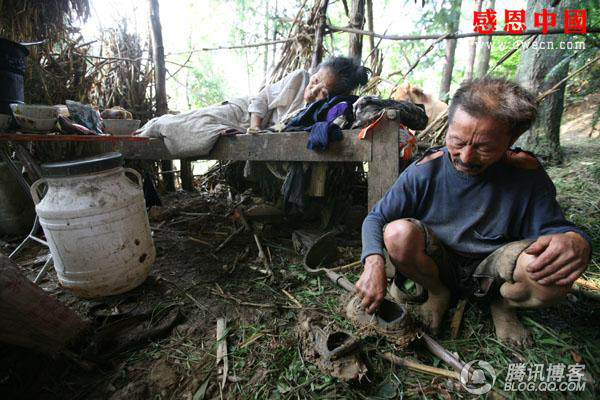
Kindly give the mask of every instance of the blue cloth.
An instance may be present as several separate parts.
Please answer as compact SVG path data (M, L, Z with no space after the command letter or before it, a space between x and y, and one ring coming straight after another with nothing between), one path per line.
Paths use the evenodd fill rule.
M353 95L345 96L341 95L339 96L335 96L329 100L329 98L320 100L313 103L301 110L293 117L290 120L287 124L285 131L292 131L305 130L313 125L317 122L323 122L327 120L328 113L337 103L345 102L352 104L359 98Z
M554 185L543 168L524 169L508 164L503 160L489 167L479 176L469 176L459 173L451 163L447 149L443 147L443 156L426 162L420 165L412 164L403 172L381 200L377 202L364 221L362 228L362 262L370 254L383 254L383 228L385 224L401 218L412 217L425 223L443 243L462 256L476 258L485 257L501 246L513 241L549 234L575 232L583 236L591 244L590 237L565 218L555 198L556 192Z
M321 122L317 122L311 127L307 129L310 133L307 145L307 149L326 150L330 142L342 140L343 134L340 127L332 122L339 116L344 115L348 118L347 114L352 112L352 105L345 101L342 101L328 110L325 121Z

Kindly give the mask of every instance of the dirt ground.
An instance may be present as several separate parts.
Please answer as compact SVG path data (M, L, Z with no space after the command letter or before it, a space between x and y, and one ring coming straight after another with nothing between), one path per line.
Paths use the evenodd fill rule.
M80 300L61 288L53 271L46 275L40 286L93 323L92 346L85 342L78 349L81 359L51 358L21 349L0 346L0 396L7 399L175 399L350 398L363 399L475 397L450 380L394 366L380 356L386 351L436 367L449 369L416 342L402 351L382 338L367 337L362 342L371 372L361 383L345 383L324 374L304 359L296 334L297 318L301 311L310 310L321 314L347 329L353 329L344 318L340 299L344 292L322 276L307 274L292 246L290 226L282 221L273 225L258 224L273 273L272 279L259 271L263 268L253 237L246 232L239 233L220 251L214 251L239 225L227 217L240 202L255 203L257 199L232 195L224 183L208 185L201 176L196 184L201 190L193 194L180 192L163 197L166 207L150 212L157 258L147 280L139 287L125 294L96 300ZM496 370L495 391L489 393L492 398L564 398L562 393L502 392L510 363L545 364L586 364L586 391L569 394L575 398L597 398L600 372L600 303L578 295L570 295L568 301L545 310L523 312L520 317L532 333L535 343L530 349L516 349L502 344L495 339L488 306L469 302L458 339L450 340L450 312L438 340L465 361L482 360L489 362ZM549 171L557 185L559 198L567 216L591 230L596 244L600 237L600 208L598 183L600 141L586 138L592 114L587 120L564 117L563 142L568 162ZM226 318L229 372L227 381L222 389L216 362L216 323L218 318ZM360 252L360 233L355 225L341 237L337 267L358 260ZM33 278L42 264L29 262L45 251L39 247L33 246L17 260L29 278ZM111 323L135 316L126 336L111 340L102 334ZM597 246L586 278L600 283L599 255ZM590 197L578 197L573 181L592 191ZM17 240L0 241L1 251L7 253L16 245ZM344 273L352 282L358 278L359 269Z

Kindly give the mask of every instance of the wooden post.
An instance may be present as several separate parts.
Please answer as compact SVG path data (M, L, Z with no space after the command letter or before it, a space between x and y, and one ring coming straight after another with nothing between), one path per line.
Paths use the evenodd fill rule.
M0 254L0 342L16 345L33 349L49 354L55 354L80 337L88 326L75 312L58 301L24 276L10 259L4 255Z
M382 198L385 193L392 185L398 177L399 173L399 126L394 122L385 117L380 123L381 127L375 130L372 134L372 158L368 165L368 203L369 211L373 207L376 202Z
M321 0L318 13L317 22L317 26L315 34L315 40L311 64L310 72L316 72L316 68L320 63L322 59L323 47L323 41L324 33L326 25L326 13L328 5L329 0Z
M153 46L153 60L155 68L155 82L156 112L157 116L165 115L168 111L168 107L166 91L166 73L163 41L158 0L149 0L150 8L150 17L152 30ZM175 177L173 173L163 174L163 179L165 183L165 189L168 191L175 191ZM162 171L173 171L173 163L169 160L162 160L161 165Z
M352 0L352 10L349 23L350 27L356 29L362 29L364 25L365 5L365 0ZM358 34L351 34L349 41L349 57L353 58L360 62L362 57L362 35Z
M194 191L193 180L192 159L180 159L181 171L181 179L182 189L185 191Z
M311 163L311 171L310 180L309 184L307 188L307 195L315 197L325 197L325 187L328 167L327 163L323 162L318 162L316 163Z

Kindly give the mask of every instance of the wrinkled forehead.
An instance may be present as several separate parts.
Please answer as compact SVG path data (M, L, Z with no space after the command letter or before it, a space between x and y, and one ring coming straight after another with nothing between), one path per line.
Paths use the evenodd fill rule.
M448 135L455 137L468 136L476 133L481 136L487 137L491 140L496 140L500 139L501 135L509 135L508 128L508 124L504 121L484 115L474 115L466 111L459 106L455 111L449 124Z

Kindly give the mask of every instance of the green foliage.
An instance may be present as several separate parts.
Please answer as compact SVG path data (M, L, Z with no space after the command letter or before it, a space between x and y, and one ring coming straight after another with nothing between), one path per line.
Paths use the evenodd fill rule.
M188 103L191 108L199 108L218 103L225 99L226 87L226 82L222 75L216 70L210 57L203 56L196 59L190 72L188 84L189 88L187 93L188 99Z
M490 69L507 53L516 45L523 40L521 36L497 36L493 38L490 56ZM492 75L498 77L503 77L509 79L513 79L515 78L521 52L519 48L514 54L495 69Z

